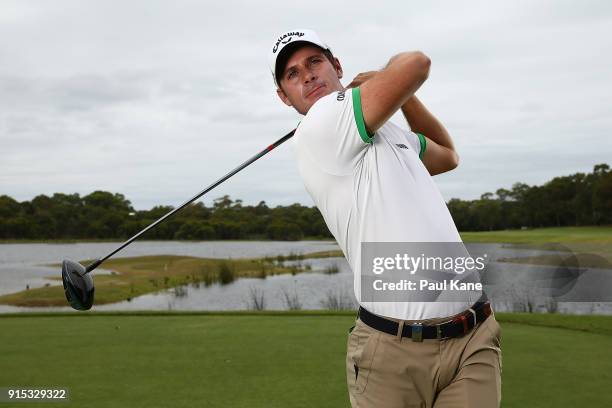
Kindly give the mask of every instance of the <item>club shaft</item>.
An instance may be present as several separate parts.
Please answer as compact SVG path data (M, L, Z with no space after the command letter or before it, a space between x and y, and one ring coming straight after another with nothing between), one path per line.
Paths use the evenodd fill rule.
M90 272L96 268L107 259L109 258L127 246L142 235L151 229L176 213L205 194L248 166L274 149L289 139L294 135L296 130L294 129L281 138L258 153L219 179L187 201L178 207L172 210L130 238L120 246L104 257L96 260L86 267L86 273Z

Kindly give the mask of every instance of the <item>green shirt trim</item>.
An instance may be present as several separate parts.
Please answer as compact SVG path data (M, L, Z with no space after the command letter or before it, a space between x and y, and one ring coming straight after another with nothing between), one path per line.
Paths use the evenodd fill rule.
M366 129L362 110L360 88L358 87L352 89L352 95L354 115L359 134L361 138L365 143L372 144L373 136L375 135L369 135Z
M420 147L419 158L422 159L422 157L426 149L426 140L425 136L419 133L416 133L419 139L420 143Z

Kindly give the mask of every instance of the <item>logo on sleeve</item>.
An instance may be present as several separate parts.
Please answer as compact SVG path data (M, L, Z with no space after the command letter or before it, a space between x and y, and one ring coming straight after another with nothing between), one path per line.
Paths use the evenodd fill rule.
M397 147L404 149L409 149L406 145L402 144L396 144Z
M344 91L339 91L337 97L337 101L343 101L345 98L345 91L343 90Z

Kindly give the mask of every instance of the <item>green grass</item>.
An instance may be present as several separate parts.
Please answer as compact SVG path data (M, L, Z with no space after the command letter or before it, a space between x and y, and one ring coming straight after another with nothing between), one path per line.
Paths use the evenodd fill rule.
M503 407L612 407L612 396L609 392L609 386L612 382L612 336L564 329L509 323L503 323L502 328L502 388Z
M479 232L462 232L461 237L465 242L474 243L507 243L514 247L561 250L570 251L577 255L578 264L582 266L605 268L612 264L612 226L595 226L591 227L566 227L542 228L523 230L510 230ZM559 262L558 257L536 256L529 259L507 259L508 262L513 262L550 265Z
M43 403L41 407L236 407L348 407L344 364L347 330L353 323L354 313L302 312L262 313L94 313L14 314L0 317L0 385L27 387L69 387L72 401L67 404ZM608 392L612 379L612 317L495 313L502 326L503 407L612 407L612 394Z
M72 404L57 406L94 407L329 407L347 406L348 402L342 377L346 330L350 327L351 317L345 315L324 317L303 315L278 316L228 315L198 315L140 316L120 315L92 316L74 314L73 316L0 318L0 352L3 357L0 384L24 386L45 386L66 387L70 388ZM54 404L40 404L48 408Z
M586 227L556 227L519 230L486 231L478 232L461 232L461 236L465 242L502 243L513 243L546 244L552 242L559 242L568 244L573 243L593 243L612 244L612 226L590 226Z
M508 323L555 328L577 331L594 334L601 334L612 337L612 316L592 315L552 314L528 313L512 313L496 312L495 315L497 320L501 322Z

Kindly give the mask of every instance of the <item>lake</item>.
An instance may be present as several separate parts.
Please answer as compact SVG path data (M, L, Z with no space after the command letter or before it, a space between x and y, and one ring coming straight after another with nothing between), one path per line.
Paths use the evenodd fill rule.
M94 305L93 310L240 310L261 307L272 310L353 308L357 305L353 293L353 275L345 258L327 258L297 261L311 266L312 270L305 273L270 276L264 279L242 278L229 284L191 285L141 296L128 301L105 305ZM11 293L48 284L62 284L59 280L49 280L61 276L60 267L48 266L67 258L78 261L103 256L117 247L120 243L105 242L101 243L43 244L0 244L0 294ZM198 242L158 241L137 241L116 255L117 258L151 255L178 255L215 258L261 257L332 250L340 249L334 241L300 241L294 242L262 241L210 241ZM510 299L507 295L508 282L533 280L533 276L547 276L549 267L494 262L501 257L531 256L551 251L512 248L499 244L465 244L470 253L488 253L496 277L504 276L504 291L497 290L500 286L484 286L493 301L496 311L520 310L526 302L514 293ZM601 299L594 291L609 284L610 271L582 268L583 272L573 285L588 299ZM559 301L555 306L560 313L589 313L612 314L612 302L606 300L594 302ZM0 305L0 312L52 311L73 310L69 307L39 308L25 308ZM329 275L323 271L330 266L335 266L338 272ZM102 267L92 273L97 274L109 273ZM536 310L547 310L543 305L535 305Z

